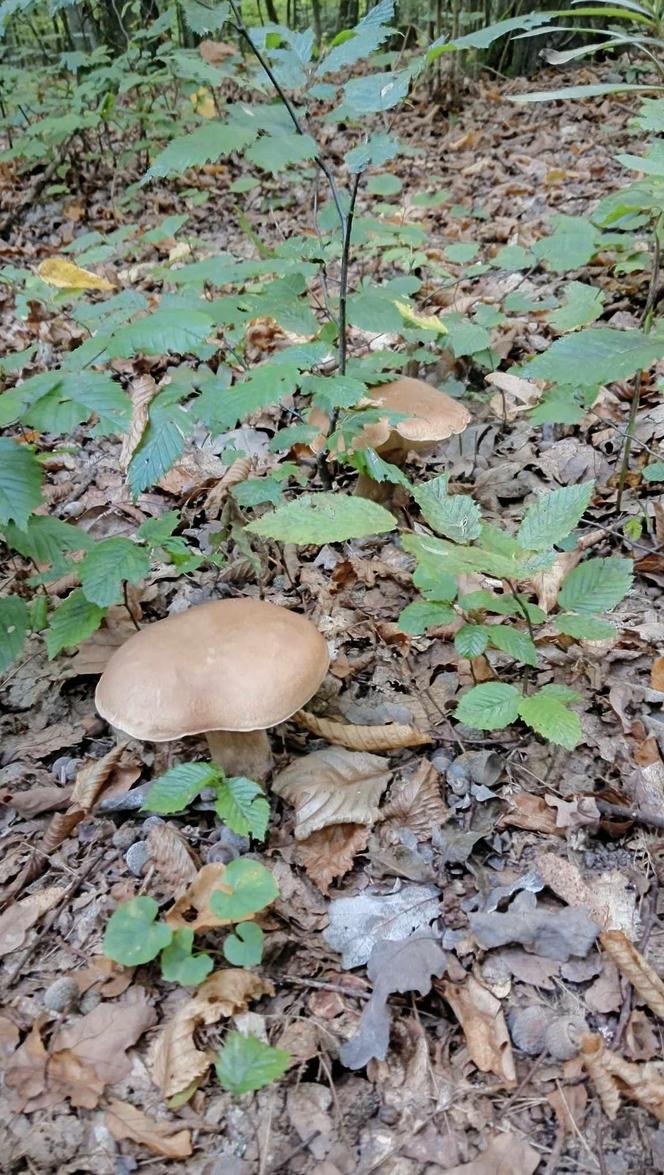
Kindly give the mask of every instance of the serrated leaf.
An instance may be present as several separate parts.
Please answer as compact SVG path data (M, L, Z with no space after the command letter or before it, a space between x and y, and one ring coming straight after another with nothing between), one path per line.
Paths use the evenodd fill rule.
M302 496L249 524L246 528L250 532L284 542L319 545L378 534L395 529L398 523L392 514L379 504L359 497L352 497L338 493L328 492Z
M614 382L628 378L636 372L647 368L664 355L664 339L649 336L638 330L622 330L600 327L578 331L556 340L547 350L525 364L521 371L525 376L568 385L573 384L588 387Z
M362 289L349 297L347 305L348 321L357 328L370 331L375 334L394 332L398 333L402 326L402 316L388 292L380 287Z
M265 365L255 369L246 379L229 387L210 386L209 396L205 403L205 414L201 414L202 405L197 403L197 408L208 427L216 435L234 427L249 416L263 408L277 403L284 397L293 393L296 387L298 378L297 371L285 365Z
M592 616L570 614L555 617L555 623L559 632L578 640L603 640L615 638L617 634L616 627L610 623Z
M550 236L539 241L532 247L532 252L541 260L545 261L555 273L579 268L589 261L598 247L601 234L591 222L581 217L560 215L553 217L554 231Z
M326 377L317 375L309 375L304 378L301 384L301 393L312 396L314 405L327 412L331 412L337 408L352 408L362 399L367 396L367 386L359 380L351 377L338 375Z
M414 602L406 606L399 616L398 625L402 631L411 635L419 635L424 633L430 628L447 626L455 620L456 614L453 608L449 604L440 602L423 600Z
M180 175L190 167L199 167L247 147L256 138L259 128L251 125L242 126L237 123L225 123L209 121L194 131L171 141L153 162L142 182L153 178Z
M213 331L212 318L201 310L189 310L184 314L179 310L161 307L152 314L119 329L113 336L107 351L113 357L131 356L137 353L152 354L174 353L183 354L196 351Z
M134 498L143 490L153 485L168 471L183 452L186 438L194 427L194 416L173 398L166 388L149 406L148 424L130 462L127 472L127 479Z
M221 30L230 13L230 6L226 3L215 3L214 6L200 0L180 0L185 20L191 30L200 35Z
M192 954L194 933L189 927L183 927L173 930L171 942L162 949L160 960L162 978L167 982L178 983L183 986L195 986L203 982L213 969L215 963L208 954Z
M398 141L388 134L381 133L371 136L366 142L351 150L344 156L344 160L351 174L357 174L363 172L370 166L380 166L392 159L400 152L401 147Z
M233 1031L228 1033L215 1065L216 1074L221 1086L235 1096L239 1096L261 1088L285 1074L290 1062L290 1054L284 1050L271 1047L253 1036Z
M264 937L262 929L254 922L245 922L238 925L233 933L227 936L223 944L224 957L234 966L249 967L259 964L262 958Z
M454 646L459 655L468 659L472 659L481 655L486 649L488 642L488 633L484 626L473 624L464 624L457 632L454 637Z
M33 515L29 520L26 529L20 529L13 524L7 524L5 532L6 540L14 550L40 564L64 565L64 555L88 549L94 541L84 530L51 516Z
M615 557L588 559L578 565L565 577L558 595L558 607L564 610L590 615L608 611L617 605L629 591L633 578L633 564L631 560Z
M518 662L536 667L539 661L536 646L528 634L507 625L489 625L487 629L489 643L494 647L514 658Z
M425 561L417 566L413 574L413 583L427 600L450 603L456 598L458 588L456 580L453 576L440 570L429 561Z
M278 896L279 890L273 876L262 864L247 857L243 857L231 861L225 871L223 878L224 889L212 893L210 901L210 909L218 917L232 921L238 921L261 910L271 903Z
M456 719L469 726L484 730L502 729L517 719L522 696L519 690L509 684L497 682L486 682L474 687L461 697L455 712Z
M594 480L543 494L534 505L528 509L517 534L518 542L524 550L544 551L560 542L569 535L578 523L590 502L594 488Z
M81 586L87 599L101 607L106 607L123 602L122 584L126 581L136 585L150 573L150 560L147 551L127 538L118 536L96 542L87 553L79 566L79 571Z
M602 291L596 287L590 286L582 282L572 281L564 289L564 302L562 306L546 315L550 324L562 333L588 325L596 320L602 314L604 298Z
M257 839L264 839L269 819L270 808L262 788L255 782L244 777L223 778L216 786L217 790L215 809L218 815L235 834L242 836L251 836Z
M72 592L55 610L51 615L48 629L46 633L46 642L49 659L53 659L62 649L79 644L99 628L107 609L90 602L80 588Z
M352 79L344 85L342 109L338 113L347 112L355 116L362 116L388 110L395 106L407 96L412 76L409 68L399 71L378 73Z
M107 957L126 966L136 966L150 961L171 942L173 931L164 923L156 921L159 911L158 903L150 897L141 896L122 903L109 919L103 939L103 950Z
M263 135L245 151L245 158L251 163L274 175L291 165L314 159L320 151L315 140L308 134L285 133L278 135Z
M478 504L468 495L455 495L451 496L447 494L447 477L443 475L415 487L412 491L425 519L434 530L448 538L460 543L472 541L479 536L481 528L481 513Z
M32 512L41 502L41 468L33 452L13 439L6 437L0 437L0 526L12 521L21 529L25 529Z
M546 613L540 608L529 601L521 594L516 598L510 594L496 595L483 589L467 594L459 599L459 604L464 611L470 611L483 610L506 616L523 616L525 610L531 623L543 623L547 618Z
M535 570L523 551L521 560L479 547L456 545L443 539L406 534L401 536L402 546L416 557L421 567L426 569L427 574L433 579L442 572L455 576L477 571L509 580L524 578ZM553 554L548 562L553 562ZM545 569L538 566L537 570Z
M21 652L30 624L30 620L27 603L19 596L8 596L0 600L0 673L4 671Z
M581 700L581 694L577 691L564 685L557 683L550 683L541 688L538 692L541 695L553 697L562 702L569 703Z
M573 750L581 739L582 735L580 720L577 714L569 709L557 698L549 694L540 692L521 700L518 709L519 715L535 732L548 740L569 750Z
M181 764L169 770L153 782L143 806L145 810L165 815L183 811L205 787L217 787L222 779L220 769L212 763L194 762Z

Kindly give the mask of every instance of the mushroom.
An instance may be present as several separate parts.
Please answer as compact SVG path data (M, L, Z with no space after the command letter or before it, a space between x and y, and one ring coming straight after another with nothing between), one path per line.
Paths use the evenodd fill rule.
M98 684L95 697L96 709L106 721L134 738L160 743L205 733L212 757L228 775L262 779L273 762L266 730L288 719L314 695L328 670L329 658L326 642L312 623L302 616L277 605L251 599L230 599L201 605L163 619L133 634L111 657Z
M409 451L424 453L433 450L440 442L465 431L471 416L463 404L424 381L408 377L402 377L392 382L368 389L366 406L382 406L392 412L403 414L403 418L391 423L385 418L365 426L352 443L353 451L370 447L376 450L385 460L398 465L403 465ZM364 474L360 474L356 488L357 495L379 499L385 496L385 486L378 484ZM320 420L314 408L309 418L312 423L321 424Z

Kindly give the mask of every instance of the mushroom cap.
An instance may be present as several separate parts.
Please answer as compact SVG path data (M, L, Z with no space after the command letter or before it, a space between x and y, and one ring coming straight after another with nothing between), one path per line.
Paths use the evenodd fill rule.
M230 599L197 606L152 624L133 635L113 654L98 684L95 697L97 710L110 724L141 740L163 742L214 730L247 731L262 730L286 720L315 694L328 669L329 657L326 642L310 620L281 606L251 599Z
M397 437L408 443L405 448L428 447L464 431L470 421L470 414L463 404L424 381L408 377L401 377L395 381L369 389L368 394L372 401L392 411L407 414L405 418L390 425L387 420L366 426L355 444L358 448L368 444L377 449L391 449Z

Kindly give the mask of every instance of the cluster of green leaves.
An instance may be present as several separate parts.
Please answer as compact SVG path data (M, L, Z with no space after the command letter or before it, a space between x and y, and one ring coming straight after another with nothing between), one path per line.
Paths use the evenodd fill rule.
M550 569L556 558L556 547L567 542L592 498L592 481L544 493L527 511L515 535L482 521L479 506L467 495L448 495L445 476L424 483L413 491L425 521L441 537L404 536L401 543L417 560L414 582L423 597L401 612L400 627L412 635L465 620L453 639L459 656L472 660L490 648L505 654L518 664L536 669L540 665L535 631L550 619L517 586ZM581 696L564 686L546 685L530 695L511 684L492 680L469 689L461 698L454 714L459 721L481 730L500 730L520 718L544 738L572 750L582 735L578 715L568 707ZM559 633L574 640L605 640L616 635L615 627L603 617L623 599L632 583L632 561L617 557L586 559L565 576L559 589L553 624ZM481 573L503 582L503 593L481 590L458 596L457 576Z

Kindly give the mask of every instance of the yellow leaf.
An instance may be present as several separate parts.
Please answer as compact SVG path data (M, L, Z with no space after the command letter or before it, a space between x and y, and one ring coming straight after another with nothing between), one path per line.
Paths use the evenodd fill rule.
M106 279L90 271L81 268L72 262L62 258L50 258L40 264L37 271L39 277L48 284L58 288L81 290L111 290L116 287Z
M211 119L217 117L217 112L211 92L203 86L189 96L195 112L204 118Z
M446 327L439 317L434 315L430 316L418 315L408 304L394 299L394 304L397 308L405 322L419 328L434 331L439 334L447 334L448 332Z

